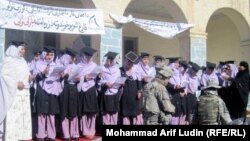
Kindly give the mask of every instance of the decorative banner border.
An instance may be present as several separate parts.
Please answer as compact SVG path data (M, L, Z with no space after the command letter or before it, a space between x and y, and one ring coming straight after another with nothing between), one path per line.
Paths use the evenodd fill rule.
M127 17L110 14L111 18L115 20L117 22L121 24L125 24L131 22L132 22L137 26L149 32L157 35L164 38L171 39L175 37L177 35L193 27L195 25L183 23L174 23L159 21L150 20L134 18L130 15Z
M14 0L0 0L0 28L4 28L24 30L33 31L51 32L58 33L81 34L104 34L103 13L102 11L94 9L76 9L70 8L54 7L42 5L28 3Z

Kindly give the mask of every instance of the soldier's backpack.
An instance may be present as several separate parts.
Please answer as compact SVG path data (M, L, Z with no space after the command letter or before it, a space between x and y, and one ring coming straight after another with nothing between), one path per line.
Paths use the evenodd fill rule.
M212 95L204 94L199 97L200 100L198 102L198 120L199 124L211 124L218 123L219 121L219 97L216 95Z

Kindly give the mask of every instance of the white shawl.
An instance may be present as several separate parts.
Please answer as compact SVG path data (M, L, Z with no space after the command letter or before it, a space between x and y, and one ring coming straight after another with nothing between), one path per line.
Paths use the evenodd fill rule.
M19 52L19 48L15 47L16 46L11 45L6 51L4 60L0 69L0 118L0 124L4 120L6 115L12 104L16 94L22 92L17 89L17 85L18 81L19 81L23 82L26 87L29 83L28 84L28 79L30 74L27 63L24 59L23 57L20 57ZM28 92L26 90L25 94Z

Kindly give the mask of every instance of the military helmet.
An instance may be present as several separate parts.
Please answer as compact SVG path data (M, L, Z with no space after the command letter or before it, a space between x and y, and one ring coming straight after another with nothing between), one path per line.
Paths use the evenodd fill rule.
M214 79L209 79L208 82L208 86L201 89L204 90L210 88L214 88L218 89L222 87L220 86L219 85L218 81L217 81Z
M161 66L158 73L164 76L165 77L171 77L173 73L171 69L165 65L164 65L162 66Z

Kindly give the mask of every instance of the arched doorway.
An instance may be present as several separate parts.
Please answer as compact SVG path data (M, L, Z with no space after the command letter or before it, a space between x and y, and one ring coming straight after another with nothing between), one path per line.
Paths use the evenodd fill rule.
M215 11L210 18L207 25L206 32L208 33L207 40L207 60L212 61L210 62L218 63L219 61L230 60L235 60L236 62L237 63L242 60L250 61L249 52L250 54L250 33L249 26L244 17L237 11L233 9L229 8L222 8Z
M132 22L123 26L123 52L124 54L131 50L132 50L138 53L143 52L147 52L151 54L151 56L156 55L160 55L166 57L181 56L180 51L180 42L178 38L172 39L166 39L145 31L136 26ZM178 22L187 23L187 20L184 14L178 5L174 1L170 0L166 1L167 0L132 0L128 5L124 13L124 17L125 16L131 15L136 18L152 20L160 21L173 22Z

